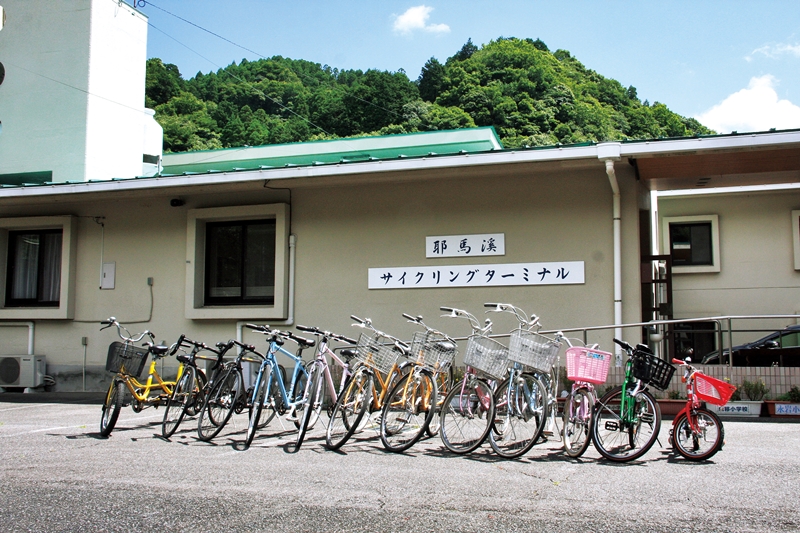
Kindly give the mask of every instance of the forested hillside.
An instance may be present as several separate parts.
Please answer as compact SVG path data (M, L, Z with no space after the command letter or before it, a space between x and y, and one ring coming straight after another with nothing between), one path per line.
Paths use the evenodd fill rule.
M146 105L157 110L156 118L164 129L164 149L172 152L381 134L403 133L494 125L505 147L567 144L595 141L685 136L714 133L695 120L672 113L665 104L641 102L634 87L626 87L585 67L565 50L550 51L541 40L500 38L479 48L470 41L443 63L432 57L413 82L405 72L342 70L306 61L276 57L251 62L246 61L184 81L177 67L154 57L147 62Z

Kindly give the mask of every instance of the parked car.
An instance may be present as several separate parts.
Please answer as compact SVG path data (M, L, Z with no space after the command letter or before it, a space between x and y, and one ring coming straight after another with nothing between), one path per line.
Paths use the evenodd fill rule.
M732 347L733 358L732 356L733 366L800 366L800 325L792 325L749 343ZM729 357L731 350L724 349L721 360L718 349L705 355L701 360L701 364L729 364Z

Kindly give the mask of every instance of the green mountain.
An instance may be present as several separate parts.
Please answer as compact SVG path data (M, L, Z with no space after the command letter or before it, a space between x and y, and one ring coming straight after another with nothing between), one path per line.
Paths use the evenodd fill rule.
M164 128L164 149L174 152L347 137L462 128L478 126L494 126L506 148L616 140L688 136L714 133L694 119L680 116L663 104L639 101L636 90L588 69L564 49L551 52L541 40L500 38L479 48L469 41L443 64L431 57L414 82L403 72L341 70L302 60L294 60L278 56L251 62L246 60L211 73L184 80L177 67L154 57L147 62L146 105L157 110L156 118Z

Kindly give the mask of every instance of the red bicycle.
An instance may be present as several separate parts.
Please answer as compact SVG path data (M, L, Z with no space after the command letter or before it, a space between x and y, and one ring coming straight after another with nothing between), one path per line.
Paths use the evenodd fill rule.
M706 375L691 365L691 359L686 360L672 359L672 363L682 365L684 372L683 380L687 385L687 402L685 407L675 416L670 434L670 441L675 451L687 459L694 461L707 460L723 448L724 440L724 427L718 416L704 407L701 402L722 406L728 402L736 387L726 382Z

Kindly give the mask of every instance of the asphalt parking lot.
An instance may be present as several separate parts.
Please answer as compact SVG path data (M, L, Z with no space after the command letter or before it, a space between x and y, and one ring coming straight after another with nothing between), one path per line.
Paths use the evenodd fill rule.
M665 449L670 421L664 421L659 443L638 462L619 465L603 461L592 447L581 460L572 460L560 452L560 442L552 438L519 460L499 460L487 446L466 457L451 455L437 438L426 439L401 456L385 452L376 433L351 442L339 452L325 451L323 428L314 428L300 451L292 453L293 430L274 421L245 452L238 449L246 422L243 416L211 444L196 440L194 420L185 422L169 442L159 437L163 410L146 410L138 415L125 408L110 439L98 437L100 405L0 402L0 520L2 531L344 531L459 531L492 532L496 531L771 532L800 530L800 425L792 423L725 421L726 447L708 463L688 463Z

